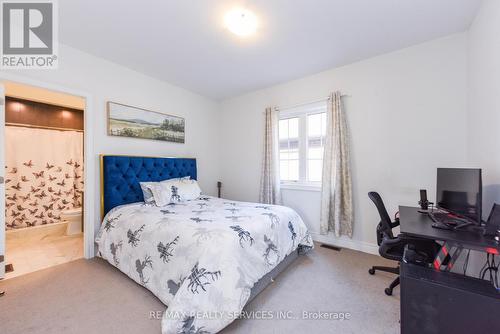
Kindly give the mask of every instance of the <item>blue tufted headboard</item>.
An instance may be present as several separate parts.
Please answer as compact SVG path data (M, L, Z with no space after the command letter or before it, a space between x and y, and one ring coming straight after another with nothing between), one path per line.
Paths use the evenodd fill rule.
M106 213L116 206L126 204L143 201L143 194L139 182L155 181L160 181L173 178L189 176L193 179L197 179L197 172L196 159L192 158L164 158L110 155L100 155L101 171L101 219L103 219Z

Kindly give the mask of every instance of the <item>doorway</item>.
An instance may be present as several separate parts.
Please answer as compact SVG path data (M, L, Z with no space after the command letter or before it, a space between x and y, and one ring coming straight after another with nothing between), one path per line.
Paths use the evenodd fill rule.
M84 250L83 203L85 189L84 164L84 117L86 101L81 97L18 83L6 81L4 85L5 98L4 102L5 122L4 150L5 228L5 278L11 278L81 258Z

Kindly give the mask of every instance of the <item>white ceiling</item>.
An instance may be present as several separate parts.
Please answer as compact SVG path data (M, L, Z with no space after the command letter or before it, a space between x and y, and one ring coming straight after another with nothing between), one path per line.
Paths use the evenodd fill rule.
M223 99L339 66L461 31L466 31L473 19L482 0L256 0L250 1L232 0L59 0L59 20L60 42L217 100ZM259 17L260 25L256 35L243 39L232 34L223 27L223 16L226 11L239 6L247 7Z

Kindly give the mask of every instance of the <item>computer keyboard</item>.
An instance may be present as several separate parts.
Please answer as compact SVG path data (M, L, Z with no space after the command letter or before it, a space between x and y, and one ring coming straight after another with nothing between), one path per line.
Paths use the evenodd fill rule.
M448 213L442 212L429 212L429 216L434 222L452 225L456 225L465 221L462 219L460 219L453 215Z
M434 223L432 226L436 228L445 229L456 229L467 226L472 224L472 222L466 219L458 217L452 214L444 212L438 212L429 212L428 214L431 219Z

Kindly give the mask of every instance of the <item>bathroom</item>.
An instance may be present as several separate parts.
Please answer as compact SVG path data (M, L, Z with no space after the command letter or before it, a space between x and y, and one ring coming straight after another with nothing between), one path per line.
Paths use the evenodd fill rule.
M78 97L35 87L9 82L5 84L5 264L5 278L7 279L78 259L83 257L83 211L84 175L83 171L84 161L84 116L85 100Z

